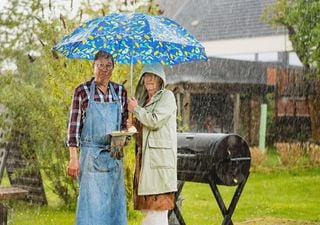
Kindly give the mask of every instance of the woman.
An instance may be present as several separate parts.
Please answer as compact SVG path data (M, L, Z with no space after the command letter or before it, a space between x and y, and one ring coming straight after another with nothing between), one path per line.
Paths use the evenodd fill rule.
M136 119L136 126L138 130L136 137L136 166L134 180L134 208L141 211L144 217L141 225L168 225L168 220L167 216L168 210L174 209L174 192L177 191L177 145L176 122L176 110L177 110L175 98L172 92L165 89L165 74L161 64L151 64L144 67L142 71L136 91L136 98L132 98L128 100L128 111L133 113Z

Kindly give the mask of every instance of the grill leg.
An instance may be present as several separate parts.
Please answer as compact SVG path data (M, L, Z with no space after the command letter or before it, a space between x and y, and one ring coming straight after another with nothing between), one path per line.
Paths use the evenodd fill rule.
M235 192L228 209L228 214L225 218L222 224L223 225L228 225L228 221L231 221L231 217L236 207L236 203L237 204L244 187L249 175L249 172L248 174L245 178L238 186Z
M0 203L0 225L7 225L7 217L8 209L4 204Z
M212 179L209 180L209 183L212 191L215 197L221 211L224 217L224 219L222 223L222 225L233 225L231 218L234 211L237 203L239 199L244 187L249 175L249 172L248 174L242 182L237 187L228 209L226 207L223 201L219 191L216 185Z
M178 181L178 185L177 189L178 189L176 193L175 194L175 205L174 209L169 211L168 214L168 219L171 215L173 211L179 223L179 225L186 225L181 213L178 206L177 205L177 201L180 194L184 185L184 181Z
M228 214L228 211L222 199L222 197L215 183L210 179L209 182L209 184L216 200L220 209L221 212L225 219ZM233 225L233 223L231 219L231 215L230 218L227 220L229 223L224 222L223 225Z

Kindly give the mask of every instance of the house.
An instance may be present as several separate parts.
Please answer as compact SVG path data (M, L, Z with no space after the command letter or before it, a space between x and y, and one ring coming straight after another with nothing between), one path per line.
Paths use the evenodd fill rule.
M274 29L269 25L261 20L261 17L265 8L275 3L275 0L214 0L180 0L176 1L164 0L157 0L162 11L163 9L163 15L174 20L183 26L201 42L205 48L208 56L254 61L273 62L282 62L289 65L302 66L293 50L287 34L287 30L283 28Z
M260 105L266 103L275 105L275 124L287 126L288 118L303 117L301 122L308 125L299 131L310 132L309 114L304 94L297 96L285 94L282 90L287 89L288 84L294 82L293 75L301 72L301 63L293 51L286 30L282 28L274 29L260 19L265 8L274 3L276 0L245 0L241 1L235 0L157 0L164 15L178 22L192 34L204 45L209 60L205 62L196 62L178 65L166 69L169 86L174 92L177 98L179 115L181 115L180 128L192 132L207 132L205 123L209 117L214 123L215 132L233 132L241 134L252 145L256 145L258 141L260 118ZM284 128L284 132L289 130ZM295 129L290 133L295 133Z

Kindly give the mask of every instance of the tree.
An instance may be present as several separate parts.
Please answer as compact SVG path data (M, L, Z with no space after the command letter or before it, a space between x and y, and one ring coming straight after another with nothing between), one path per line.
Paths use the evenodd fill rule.
M311 121L312 135L313 141L318 142L320 141L320 83L319 79L320 77L320 46L319 42L320 38L320 1L316 0L277 0L275 4L267 8L264 14L264 19L275 26L283 26L288 30L289 38L292 44L293 49L303 64L305 74L308 79L309 86L308 93L306 93L308 102Z
M1 89L0 93L2 97L0 101L5 107L5 113L1 113L1 126L6 131L5 140L10 143L14 142L19 145L25 154L35 152L41 170L48 179L52 189L67 205L76 203L77 184L66 175L66 166L69 156L64 144L65 140L66 117L70 103L74 82L81 82L85 76L90 75L90 62L69 61L52 54L51 47L63 34L58 32L60 24L59 18L49 19L50 9L42 6L38 0L28 1L11 0L1 16L1 34L0 62L11 62L17 69L3 73L0 78ZM70 26L76 26L69 20ZM64 22L68 22L67 18Z
M92 67L91 62L85 60L69 59L51 51L52 46L64 36L70 33L73 29L81 24L84 15L91 18L104 15L110 6L109 1L91 7L90 1L86 1L81 7L75 18L64 17L62 11L58 18L54 16L57 12L53 12L54 5L50 0L47 6L42 5L40 0L21 1L17 0L11 0L8 5L0 15L0 64L4 65L8 62L15 65L16 69L4 71L0 75L0 104L5 105L5 112L0 114L0 120L1 128L5 130L5 141L17 143L26 153L34 151L38 159L40 168L48 179L53 192L57 194L66 205L73 206L76 201L77 193L77 187L76 182L66 175L66 168L69 158L68 151L65 145L66 126L71 99L75 85L89 79L92 75ZM134 153L133 149L128 149L126 164L126 177L128 200L128 206L130 203L132 192L133 157ZM117 82L124 83L127 89L130 82L125 82L129 77L129 65L116 66L112 79ZM154 1L149 0L146 5L141 5L141 10L156 13ZM136 83L141 66L137 66L134 75ZM133 148L133 144L128 148ZM131 4L127 2L123 4Z

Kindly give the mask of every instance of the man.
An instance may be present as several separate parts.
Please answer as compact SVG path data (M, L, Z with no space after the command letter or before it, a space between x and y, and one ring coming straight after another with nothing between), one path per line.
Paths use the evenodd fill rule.
M126 201L123 173L123 163L122 159L113 158L110 152L110 132L125 129L128 115L127 108L127 93L124 86L110 81L114 67L114 61L112 55L103 51L99 51L95 56L93 64L94 76L91 80L81 84L74 91L68 126L68 132L67 143L70 153L70 161L68 167L68 174L74 178L78 178L80 189L77 206L76 225L127 225L126 206ZM80 156L78 160L77 151L80 146Z

